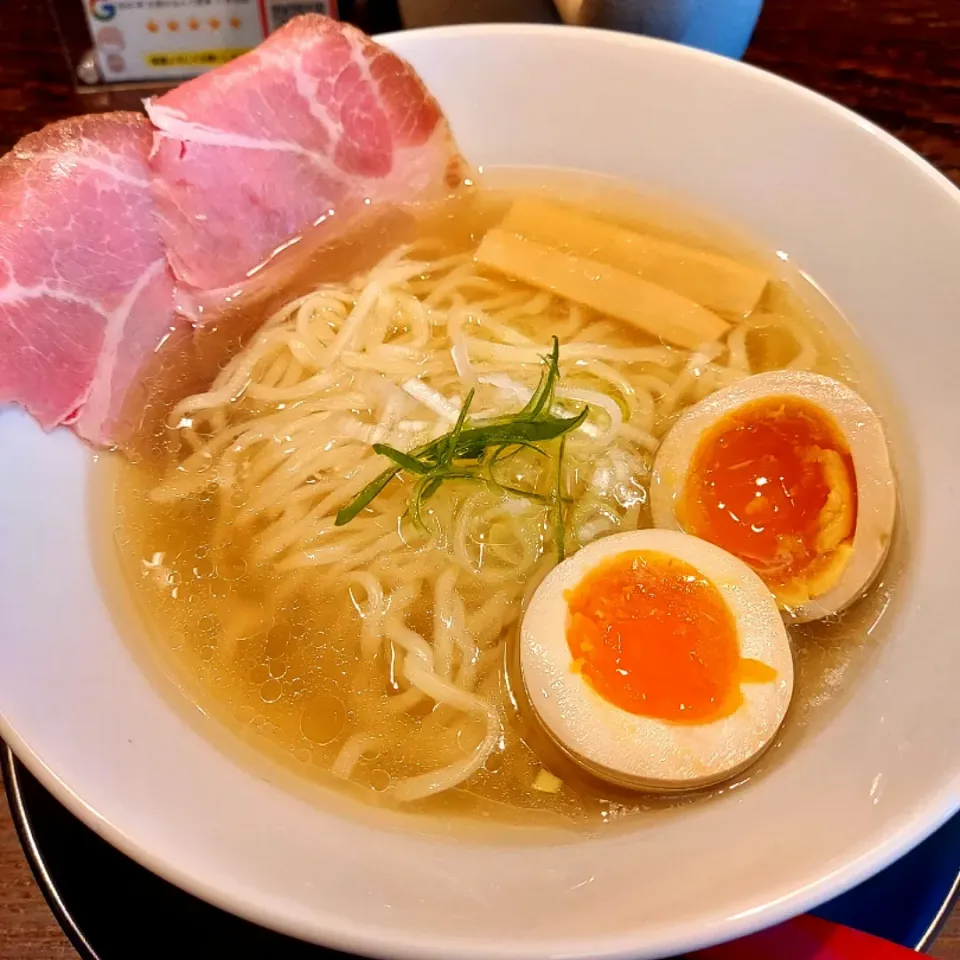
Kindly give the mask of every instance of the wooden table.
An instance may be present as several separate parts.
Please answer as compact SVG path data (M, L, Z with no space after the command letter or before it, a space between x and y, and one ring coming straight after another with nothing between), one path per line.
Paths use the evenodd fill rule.
M802 83L853 108L897 135L960 185L960 0L768 0L747 58L750 62ZM141 94L133 91L77 95L64 62L53 23L41 0L0 0L0 151L10 147L21 135L51 120L82 112L136 108ZM75 956L47 908L23 858L5 804L0 804L0 960L56 960ZM932 951L939 960L960 960L960 911L956 912Z

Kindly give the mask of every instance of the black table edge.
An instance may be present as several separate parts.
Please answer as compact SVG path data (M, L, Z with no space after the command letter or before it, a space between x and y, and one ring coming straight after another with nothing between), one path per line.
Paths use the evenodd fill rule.
M15 828L23 850L36 882L61 928L82 960L101 960L75 921L68 906L64 903L47 869L43 854L36 841L29 812L25 806L17 767L18 762L9 746L4 744L0 761L3 783Z

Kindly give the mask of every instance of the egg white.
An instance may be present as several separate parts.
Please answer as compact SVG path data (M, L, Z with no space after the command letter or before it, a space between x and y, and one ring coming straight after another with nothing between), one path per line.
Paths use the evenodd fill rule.
M556 567L538 587L524 615L520 635L520 669L527 697L545 731L571 758L597 776L627 786L650 791L669 792L701 788L731 778L754 761L772 741L787 711L793 691L794 670L790 641L774 599L758 575L738 559L706 541L675 531L646 529L610 536L592 543ZM629 551L654 550L689 564L714 584L735 620L741 657L759 660L777 672L773 682L742 684L743 703L732 715L704 724L679 724L626 712L603 698L573 666L573 657L566 638L568 610L564 592L575 587L599 562Z
M792 620L799 622L814 620L840 612L863 594L878 574L891 543L896 513L896 487L883 426L877 414L858 393L835 379L809 372L782 370L754 375L717 392L690 408L671 428L656 454L650 489L650 501L654 526L667 529L683 529L675 513L699 442L706 431L744 405L765 398L794 397L818 407L837 426L850 451L856 479L857 515L850 558L834 587L804 603L788 609Z

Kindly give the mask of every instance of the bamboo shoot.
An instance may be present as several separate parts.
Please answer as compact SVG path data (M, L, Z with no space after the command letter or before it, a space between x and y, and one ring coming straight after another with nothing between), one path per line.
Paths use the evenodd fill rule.
M768 281L768 276L761 270L741 264L730 258L618 226L581 213L565 206L534 198L524 198L514 203L500 227L543 245L608 264L680 294L711 310L739 317L745 316L755 308Z
M597 261L556 250L500 229L491 229L485 236L476 253L478 263L633 325L656 338L689 349L717 340L727 332L730 324L691 300L630 273Z

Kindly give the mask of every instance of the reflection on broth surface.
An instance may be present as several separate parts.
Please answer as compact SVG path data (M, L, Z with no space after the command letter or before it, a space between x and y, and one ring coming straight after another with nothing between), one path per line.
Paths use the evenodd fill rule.
M651 525L647 499L653 455L671 425L691 404L749 374L787 367L817 371L861 387L862 370L830 336L828 309L778 264L688 220L582 183L558 195L579 202L569 216L602 215L604 224L625 229L565 243L548 215L533 223L533 188L476 191L416 224L377 223L367 245L381 260L339 270L317 260L297 298L249 321L267 324L222 369L210 390L172 405L157 400L143 422L138 457L110 459L96 482L111 486L115 552L123 579L153 640L197 704L310 779L346 785L359 796L412 810L585 825L691 800L650 798L593 780L562 754L531 720L516 670L516 638L524 604L559 557L609 533ZM793 705L774 752L780 755L862 662L890 590L882 583L841 617L790 628L797 668ZM430 459L431 444L454 433L469 396L467 431L502 418L509 432L464 450L425 477L408 465L360 506L391 461L371 449L376 442ZM548 417L572 419L588 409L581 427L517 445L516 420L546 376L552 336L559 340L559 380ZM491 227L522 239L507 268L495 266L496 251L478 247ZM164 395L180 397L197 386L163 359ZM649 327L673 323L666 341ZM772 753L747 775L771 765Z

